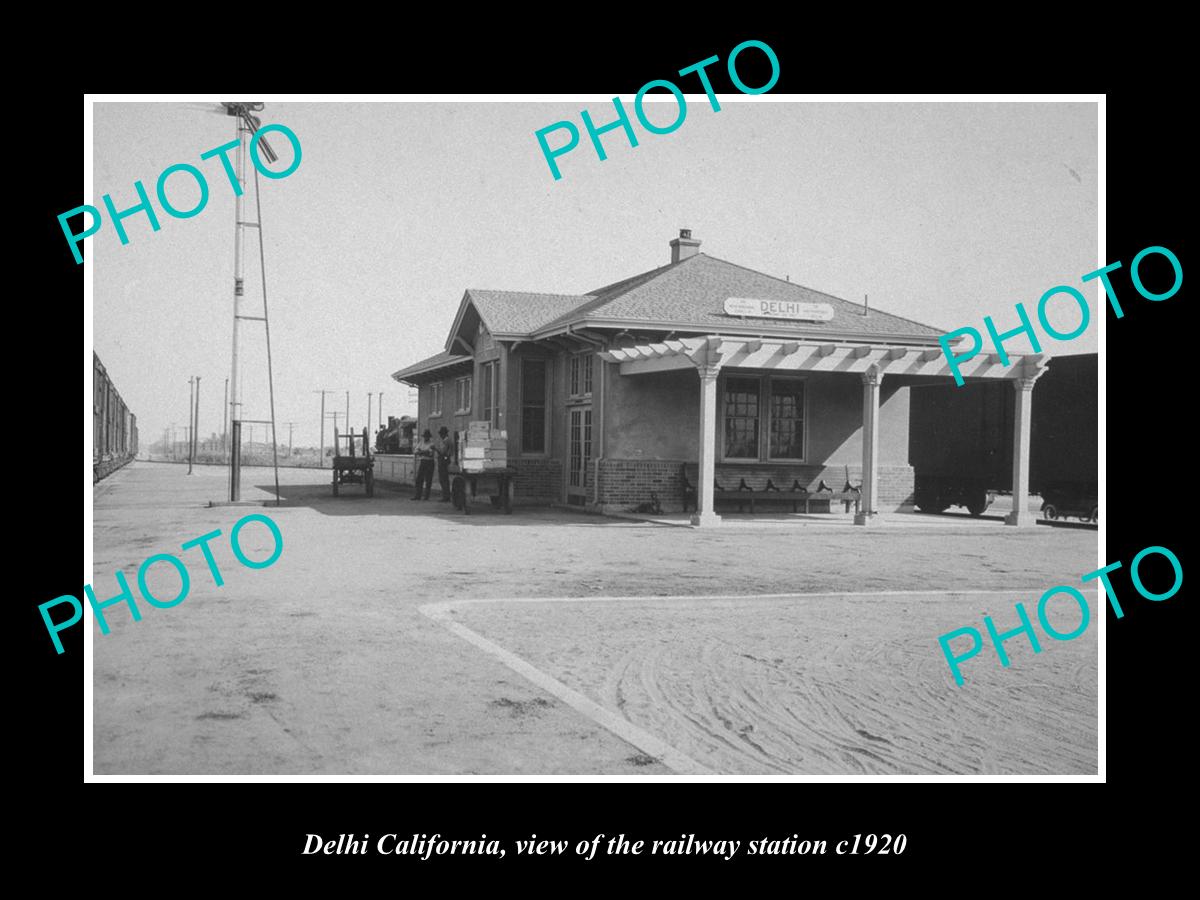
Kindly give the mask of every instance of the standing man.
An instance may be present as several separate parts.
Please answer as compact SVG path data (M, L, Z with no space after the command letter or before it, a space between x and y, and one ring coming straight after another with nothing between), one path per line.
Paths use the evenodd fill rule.
M435 461L435 446L432 441L432 433L427 429L423 432L421 441L415 446L414 453L417 464L416 491L413 500L429 499L434 471Z
M449 466L453 457L454 445L449 435L449 429L443 425L439 430L439 439L436 444L437 458L437 472L442 493L441 502L451 502L451 495L449 473Z

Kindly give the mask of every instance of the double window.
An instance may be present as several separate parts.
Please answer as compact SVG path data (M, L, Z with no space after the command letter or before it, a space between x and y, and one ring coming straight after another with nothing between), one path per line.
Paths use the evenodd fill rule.
M569 395L574 399L590 397L592 390L593 356L591 352L573 355L570 360L569 377Z
M546 360L524 359L521 363L521 454L540 454L546 451L546 406L547 364Z
M481 386L481 405L483 419L491 423L492 427L498 427L499 410L498 395L499 388L498 367L498 361L484 363L480 366Z
M805 382L801 378L770 376L730 376L725 380L724 397L724 460L766 461L775 460L802 461L805 455Z
M469 376L457 379L455 384L456 388L455 395L455 410L456 414L468 414L471 409L471 394L472 378Z

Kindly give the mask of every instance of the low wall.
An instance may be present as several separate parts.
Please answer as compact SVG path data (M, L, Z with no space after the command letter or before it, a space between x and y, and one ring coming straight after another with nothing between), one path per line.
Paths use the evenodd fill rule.
M684 460L601 459L598 465L598 510L603 511L624 511L650 500L653 491L665 512L682 511ZM769 477L782 491L790 488L794 480L814 492L822 480L835 491L840 491L846 480L846 467L841 465L763 464L740 464L718 463L715 468L717 481L727 490L735 490L743 477L751 487L762 488ZM910 465L880 465L878 471L877 512L911 511L914 503L914 472ZM849 466L849 479L856 484L861 482L862 474L861 466ZM689 466L696 467L696 461L688 461Z
M375 454L374 476L376 480L398 485L409 486L415 485L415 470L414 457L410 454Z
M555 459L510 459L509 466L517 470L513 491L513 505L548 505L558 501L562 490L562 461ZM375 454L374 478L378 481L397 486L414 486L416 471L414 456L408 454ZM434 489L438 490L435 470Z

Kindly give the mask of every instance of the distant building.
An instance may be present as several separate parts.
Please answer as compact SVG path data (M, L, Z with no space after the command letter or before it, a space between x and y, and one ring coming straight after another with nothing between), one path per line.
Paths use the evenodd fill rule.
M524 502L570 504L602 510L625 509L656 494L665 510L681 509L687 465L700 492L695 524L716 523L712 497L714 479L727 489L769 478L777 485L815 488L823 480L839 491L847 479L863 485L863 525L877 512L905 509L913 504L914 476L908 459L909 386L946 382L950 373L933 328L699 253L700 243L685 229L670 244L670 264L582 294L547 294L469 289L462 298L442 352L393 373L397 381L417 386L419 427L463 429L469 421L486 420L507 431L510 464L518 470L517 497ZM981 354L969 367L973 378L1012 378L1024 391L1026 409L1043 357L1010 355L1009 366Z

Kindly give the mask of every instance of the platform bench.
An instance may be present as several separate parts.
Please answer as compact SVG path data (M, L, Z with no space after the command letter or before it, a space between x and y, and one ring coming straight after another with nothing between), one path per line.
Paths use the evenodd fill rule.
M821 483L816 490L810 490L800 484L795 477L790 488L782 488L776 485L770 477L755 476L752 472L740 477L738 486L733 488L724 485L719 477L715 479L713 496L714 508L719 504L736 504L741 512L748 506L751 514L755 513L756 502L791 502L792 512L799 512L801 503L806 514L810 512L812 503L821 504L815 512L829 512L831 502L844 502L847 512L852 502L856 515L861 511L861 490L855 488L845 491L834 491ZM698 464L684 464L682 473L683 511L696 510L697 504ZM756 484L748 484L748 479Z

